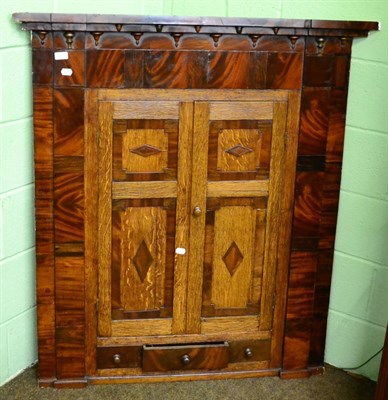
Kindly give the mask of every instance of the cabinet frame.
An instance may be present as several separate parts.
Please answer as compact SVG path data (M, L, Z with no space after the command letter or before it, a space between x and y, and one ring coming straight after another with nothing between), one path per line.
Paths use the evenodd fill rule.
M341 172L350 61L353 38L368 36L368 31L380 29L378 22L200 17L157 17L118 15L43 14L16 13L13 17L25 30L31 30L34 114L38 338L39 344L39 382L40 386L81 387L88 383L207 379L272 375L279 375L283 378L305 377L322 371ZM168 90L195 89L199 95L202 89L216 89L221 99L233 94L231 90L259 90L277 93L288 91L300 93L300 102L291 112L300 112L300 120L295 119L290 123L294 129L299 129L297 154L286 153L291 169L296 167L295 196L282 201L295 205L286 211L293 214L291 238L284 228L280 234L291 246L290 264L277 277L276 286L288 287L287 296L276 301L275 318L283 321L275 334L281 338L272 344L279 355L267 370L264 364L253 370L247 365L245 371L176 374L165 376L125 376L125 371L120 369L106 370L92 377L95 353L87 337L89 329L96 330L96 321L89 317L96 312L97 303L94 291L98 287L93 275L99 248L87 242L94 213L85 209L85 200L94 199L97 188L85 176L94 172L85 160L96 155L95 145L88 146L95 114L84 112L85 101L96 106L98 99L94 89L99 89L100 100L112 96L111 89L135 89L145 98L154 90ZM268 342L256 344L264 356L268 353ZM109 365L104 358L111 354L103 350L101 365ZM240 345L230 351L239 360ZM62 68L72 69L71 76L62 74ZM58 52L67 53L67 59L56 58ZM126 358L137 356L128 351Z

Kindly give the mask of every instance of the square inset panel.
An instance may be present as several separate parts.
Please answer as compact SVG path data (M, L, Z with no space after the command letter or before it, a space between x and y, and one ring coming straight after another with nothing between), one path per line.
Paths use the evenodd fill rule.
M150 129L128 129L125 135L123 135L122 152L122 168L127 172L163 172L167 165L168 138L164 130L165 129Z
M114 120L113 127L113 180L118 181L170 180L176 179L178 138L178 121L172 120L123 120Z
M271 148L272 132L272 121L238 120L219 120L210 122L209 131L208 175L209 180L238 180L267 179L269 175L269 168Z
M260 161L261 139L261 133L259 129L220 129L218 137L218 146L217 169L224 171L255 171L259 166Z

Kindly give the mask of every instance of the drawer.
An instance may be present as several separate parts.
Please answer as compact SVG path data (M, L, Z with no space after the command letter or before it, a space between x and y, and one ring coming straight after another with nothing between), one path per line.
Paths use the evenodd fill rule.
M148 372L162 372L178 370L194 370L198 369L205 370L215 370L227 367L229 359L229 344L223 341L222 343L200 344L165 346L143 346L143 371Z
M101 347L97 348L97 369L127 368L132 368L141 366L141 355L142 347L140 346L133 347L123 346L118 346L116 347Z
M230 363L247 362L268 361L270 360L271 346L271 340L267 339L268 340L258 340L242 341L230 342Z

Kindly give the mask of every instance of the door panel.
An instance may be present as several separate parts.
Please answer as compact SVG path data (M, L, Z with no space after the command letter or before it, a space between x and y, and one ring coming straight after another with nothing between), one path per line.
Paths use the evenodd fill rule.
M188 298L188 332L202 334L225 333L225 337L240 332L260 334L271 329L274 302L278 236L280 207L279 199L287 174L281 165L286 141L287 102L260 101L214 102L195 102L194 121L192 210L199 208L203 213L193 215L191 225L190 258L188 293L202 293L202 300L195 296Z
M98 154L95 164L98 175L98 227L96 234L98 245L98 329L99 343L118 344L170 343L175 340L185 342L208 342L212 340L235 340L242 334L251 340L275 337L272 331L277 271L279 265L284 269L288 260L279 259L279 253L287 257L288 251L278 251L280 238L290 226L290 206L281 199L291 197L283 188L292 188L293 171L285 169L286 152L294 152L296 129L292 129L292 136L285 130L290 124L287 92L230 92L231 101L223 101L218 91L147 91L126 90L122 91L103 91L98 106L97 132ZM271 345L280 349L280 338ZM277 295L284 299L285 290Z
M99 229L98 238L100 247L99 258L99 336L129 336L167 334L183 331L185 326L185 314L182 310L186 294L179 286L185 275L185 260L175 260L175 247L187 237L188 222L183 223L188 209L181 203L187 201L186 194L190 181L184 173L177 180L178 156L178 137L180 137L180 157L187 160L187 144L192 122L192 108L191 104L164 101L160 102L128 101L115 103L101 102L99 112L100 129L99 136Z

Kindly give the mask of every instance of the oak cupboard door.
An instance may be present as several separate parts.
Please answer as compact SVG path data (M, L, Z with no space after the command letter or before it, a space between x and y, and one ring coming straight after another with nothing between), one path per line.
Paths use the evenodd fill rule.
M291 153L295 151L297 133L295 129L287 132L287 127L296 115L288 115L288 102L269 98L264 99L259 98L255 101L200 101L194 104L192 195L191 200L192 218L190 230L190 256L188 278L187 332L211 336L223 335L226 340L240 334L247 335L252 339L272 336L275 295L281 297L286 294L280 290L276 294L276 276L279 264L282 269L289 259L279 259L279 246L289 246L282 242L281 227L290 230L290 204L286 205L282 199L292 196L294 172L286 163L286 151Z
M280 358L289 249L289 239L295 168L290 157L296 151L299 93L286 91L148 90L97 90L89 92L90 108L87 135L95 143L95 151L86 156L87 194L86 251L88 263L89 284L90 299L96 296L97 312L96 332L89 337L88 347L93 351L92 343L127 346L135 345L231 341L232 345L243 336L249 348L260 344L272 349L263 366L278 367Z
M192 130L192 103L173 101L153 101L99 102L97 123L98 157L98 228L96 234L98 245L98 337L131 337L183 333L185 329L185 258L175 258L175 248L184 246L188 232L186 197L189 190L187 173L182 166L182 174L178 174L179 160L187 160Z

